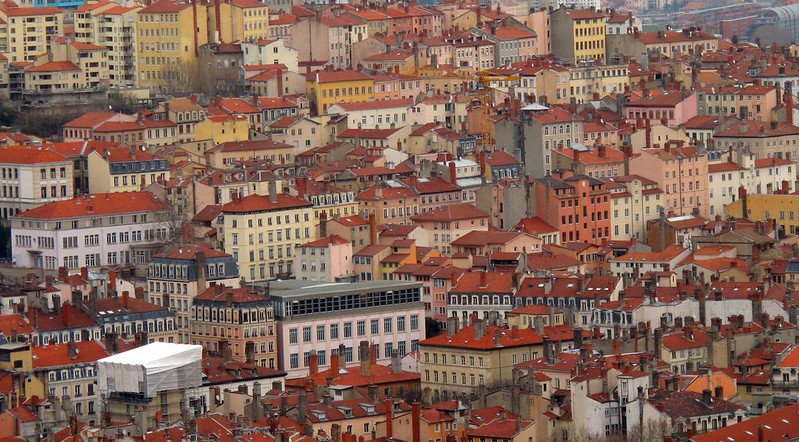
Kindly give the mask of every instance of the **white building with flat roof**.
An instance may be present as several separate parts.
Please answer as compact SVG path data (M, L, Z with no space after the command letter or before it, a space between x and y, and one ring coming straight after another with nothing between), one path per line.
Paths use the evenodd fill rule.
M419 341L425 338L424 322L425 312L421 296L421 283L394 281L376 281L352 283L314 283L307 281L270 282L270 296L273 300L277 326L280 369L287 372L287 378L297 378L308 374L308 357L312 349L317 351L320 371L330 364L330 356L343 344L345 348L345 362L350 363L356 360L353 354L361 341L365 340L377 345L377 363L389 364L393 350L398 350L401 356L416 350Z

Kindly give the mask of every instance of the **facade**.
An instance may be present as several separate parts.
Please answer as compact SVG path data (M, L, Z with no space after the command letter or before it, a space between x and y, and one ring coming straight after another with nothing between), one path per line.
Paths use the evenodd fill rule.
M89 191L93 193L129 192L141 190L148 185L158 182L166 184L170 177L170 169L168 160L157 158L145 151L135 148L119 147L100 151L96 150L88 154Z
M541 353L545 339L532 328L522 328L514 327L507 329L491 325L486 325L486 321L477 319L474 324L460 329L451 320L447 327L447 332L420 342L422 389L430 388L433 400L437 401L446 396L455 397L476 393L481 386L489 387L511 379L513 366L519 363L537 359Z
M154 255L149 262L147 276L147 289L149 302L155 305L167 308L174 313L178 338L176 343L190 343L190 321L193 299L199 294L205 292L209 286L239 287L239 275L237 265L232 256L223 252L199 245L182 245L169 251Z
M127 192L112 194L97 194L49 203L16 215L11 219L13 260L17 266L55 270L60 267L71 269L86 267L94 269L103 266L112 266L125 264L144 265L149 261L151 253L158 251L171 235L170 210L164 202L157 200L150 192Z
M604 13L591 9L574 9L562 7L550 13L552 42L552 53L557 56L576 64L583 61L604 63L606 52L605 41L606 27L605 22L607 17Z
M82 6L74 13L75 41L106 47L107 53L108 83L111 88L124 88L136 86L136 49L137 45L136 26L137 11L142 7L137 5L125 7L113 2L102 1L97 3Z
M307 81L307 91L312 110L318 115L324 114L331 105L342 102L347 103L370 101L374 96L374 78L358 71L346 70L340 71L319 71Z
M198 80L191 73L196 69L199 57L199 47L208 43L208 23L207 8L201 4L179 2L175 0L159 0L137 11L136 38L138 57L136 81L139 86L155 90L173 90L182 83Z
M33 363L33 372L36 383L41 388L40 397L60 397L64 405L72 408L71 412L81 421L99 422L102 404L98 388L95 382L97 373L96 361L109 355L99 342L91 340L90 341L72 342L42 346L35 346L31 348Z
M389 363L394 350L398 351L401 356L416 349L418 342L424 338L424 322L425 312L421 297L421 284L395 281L371 281L348 284L304 284L299 288L283 290L272 290L270 294L274 302L275 316L278 323L278 335L280 354L280 369L287 372L290 379L308 374L308 357L313 349L317 352L319 368L329 365L332 353L343 344L345 348L344 359L340 365L355 361L353 353L361 340L368 339L377 346L376 363Z
M291 275L294 267L295 251L298 246L315 238L311 202L286 194L277 194L275 182L271 182L269 196L253 194L233 201L224 205L222 209L223 223L219 233L224 239L224 250L233 256L238 263L241 276L248 281L259 281L284 277Z
M603 181L583 175L559 175L549 176L534 181L535 205L538 216L559 229L562 243L574 241L598 241L604 238L609 238L611 225L610 216L610 195Z
M0 9L0 21L4 26L7 32L0 35L0 51L11 63L32 61L37 57L48 51L48 44L49 36L56 35L63 35L64 12L57 7L47 6L45 7L24 7L4 8ZM25 39L14 37L24 35Z
M656 182L659 188L666 192L663 196L665 210L674 212L678 214L687 214L688 209L698 209L699 215L706 217L710 216L710 204L709 191L706 178L708 170L707 154L693 147L676 148L667 146L663 149L646 149L640 154L630 159L630 172L649 179Z
M294 272L298 280L321 281L334 281L338 282L356 279L353 261L353 249L352 242L335 235L331 235L308 243L301 244L296 252L296 258Z
M232 360L254 364L273 369L277 367L276 329L273 308L267 295L248 288L237 288L215 285L207 289L193 298L190 315L191 325L191 343L201 345L207 350Z
M0 194L0 219L7 220L14 215L50 202L66 200L71 198L73 194L73 168L70 160L53 151L19 146L0 148L0 171L2 194Z

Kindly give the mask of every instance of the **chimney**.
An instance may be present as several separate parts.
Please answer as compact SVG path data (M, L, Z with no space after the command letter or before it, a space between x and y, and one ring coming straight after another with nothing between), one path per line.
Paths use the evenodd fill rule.
M344 356L342 355L338 355L340 354L336 351L335 350L331 356L331 361L330 368L332 375L337 377L339 375L340 371L340 358Z
M723 392L723 386L720 385L715 387L715 395L716 399L724 399Z
M328 236L327 231L327 223L328 221L327 216L327 212L323 209L319 215L319 231L320 229L319 237L321 238L325 238Z
M575 328L574 330L573 328L574 344L573 342L574 348L581 348L583 343L583 329L581 328Z
M542 344L543 350L543 356L547 364L554 365L554 356L552 355L552 351L550 343L548 336L544 336Z
M269 181L268 188L269 201L274 204L275 203L277 203L277 185L276 181Z
M447 334L449 337L453 337L458 331L458 326L459 320L458 318L453 316L454 317L448 317L447 320Z
M74 360L77 359L78 355L78 350L75 342L71 341L70 340L67 344L67 348L68 356L70 360Z
M359 349L358 353L359 357L361 373L364 376L371 376L371 359L369 342L364 340L359 342Z
M456 184L457 182L457 171L456 166L454 162L449 162L449 171L450 183L452 184Z
M377 233L376 218L374 213L370 213L369 215L370 235L370 245L377 245Z
M398 349L393 349L391 356L391 370L393 374L398 374L402 372L401 357Z
M414 402L412 405L412 416L411 420L412 426L412 442L420 442L420 431L421 409L421 404L418 402Z
M484 320L480 319L474 319L472 326L473 326L474 338L476 340L480 340L485 336L486 330L486 324Z
M703 402L708 405L712 405L712 399L711 390L707 389L704 389L702 393L702 402Z
M313 378L314 376L318 374L318 355L316 351L312 349L309 354L309 361L308 359L309 367L309 377Z
M80 270L81 278L87 281L88 281L88 271L87 267L81 267Z
M129 291L123 291L121 301L122 305L125 309L129 309L129 305L128 307L129 301Z
M388 399L385 401L386 415L386 439L391 440L393 436L393 400Z
M198 250L195 255L195 262L197 273L197 287L198 292L196 293L201 293L205 291L207 287L206 284L206 275L207 271L206 266L205 255L204 251L200 251Z
M69 327L73 326L71 306L65 306L62 310L62 319L65 326ZM38 313L38 308L37 311Z

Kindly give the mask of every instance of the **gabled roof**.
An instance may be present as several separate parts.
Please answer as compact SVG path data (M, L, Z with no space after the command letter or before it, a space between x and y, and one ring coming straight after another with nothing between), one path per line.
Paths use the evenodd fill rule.
M509 348L527 346L539 345L543 343L543 337L537 334L533 328L525 328L521 329L517 328L508 329L500 327L488 325L485 326L485 333L482 337L475 335L475 325L458 330L452 337L446 332L419 342L420 345L426 346L445 347L478 350L493 350L499 348Z
M309 207L313 206L309 201L286 194L283 193L276 195L274 202L269 196L253 194L232 202L225 204L222 209L224 213L238 213L259 212L288 209L295 209Z
M67 162L68 159L52 150L39 148L34 148L22 146L12 146L8 147L0 147L0 163L7 164L35 164L50 163Z
M760 416L756 416L723 428L694 436L689 440L693 442L753 442L787 440L793 440L799 437L799 404L794 404L767 413Z

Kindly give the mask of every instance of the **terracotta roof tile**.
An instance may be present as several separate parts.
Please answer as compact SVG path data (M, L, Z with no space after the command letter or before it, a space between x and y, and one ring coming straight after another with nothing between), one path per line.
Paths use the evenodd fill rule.
M61 219L93 217L117 214L124 214L144 212L152 213L168 209L167 203L157 199L152 193L143 191L102 194L96 194L60 201L48 203L36 208L19 213L15 217L25 219Z

